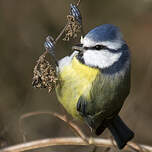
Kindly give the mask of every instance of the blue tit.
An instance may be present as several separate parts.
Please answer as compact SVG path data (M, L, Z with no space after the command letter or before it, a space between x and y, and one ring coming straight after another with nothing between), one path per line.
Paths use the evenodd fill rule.
M88 124L88 126L92 128L96 135L100 135L107 127L110 130L120 150L127 144L127 142L133 138L134 134L125 124L118 115L119 112L125 100L129 93L130 89L130 53L127 45L123 38L122 34L117 26L109 24L105 24L95 28L86 34L81 40L81 44L74 47L74 51L71 56L67 56L58 61L57 71L57 75L59 79L59 83L56 87L56 91L57 97L59 101L63 106L66 110L69 113L76 119L82 120Z

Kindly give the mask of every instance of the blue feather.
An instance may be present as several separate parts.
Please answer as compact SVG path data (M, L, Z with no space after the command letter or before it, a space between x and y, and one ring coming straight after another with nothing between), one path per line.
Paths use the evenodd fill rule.
M109 74L113 74L121 71L122 70L123 70L125 64L128 60L130 58L130 54L129 53L127 44L124 44L120 49L116 50L108 49L110 51L114 53L122 52L122 54L118 61L113 64L109 67L101 69L102 73Z
M105 25L98 26L89 32L85 37L97 42L100 41L113 41L111 40L121 39L121 37L119 28L111 24L103 24Z

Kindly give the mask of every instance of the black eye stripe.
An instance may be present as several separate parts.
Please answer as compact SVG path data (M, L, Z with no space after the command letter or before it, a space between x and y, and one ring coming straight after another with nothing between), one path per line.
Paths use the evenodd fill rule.
M85 51L86 50L91 49L93 47L83 47Z
M97 45L93 47L97 50L106 49L107 47L103 45Z
M109 48L103 45L95 45L97 46L89 47L84 47L84 50L89 50L87 49L96 50L107 49Z

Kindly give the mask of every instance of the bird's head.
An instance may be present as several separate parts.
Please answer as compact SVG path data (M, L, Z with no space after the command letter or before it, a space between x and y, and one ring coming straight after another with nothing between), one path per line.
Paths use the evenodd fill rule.
M101 69L106 69L110 67L111 67L117 63L119 64L119 66L116 67L116 66L113 68L120 68L120 65L122 66L122 60L126 61L129 60L129 54L128 47L123 39L122 33L120 32L119 28L113 25L109 24L105 24L95 28L86 34L84 38L81 38L81 46L75 48L79 51L78 58L81 61L85 64L92 67L97 67ZM121 62L121 63L119 62L120 60ZM120 69L115 69L118 70Z

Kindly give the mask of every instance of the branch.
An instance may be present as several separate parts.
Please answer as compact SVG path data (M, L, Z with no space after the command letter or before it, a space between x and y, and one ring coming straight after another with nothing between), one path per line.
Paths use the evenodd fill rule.
M63 137L58 138L50 138L28 142L21 144L16 145L5 148L0 150L0 152L21 152L29 150L41 148L45 147L61 145L92 145L92 144L96 146L108 147L112 147L113 145L111 139L93 138L88 138L86 139L90 142L88 143L85 142L85 141L78 137ZM130 148L132 148L137 151L141 151L142 150L144 152L148 152L146 151L152 152L152 148L151 146L143 145L138 145L132 142L128 142L127 146L125 146L124 150L130 150Z
M19 120L19 124L20 132L23 137L23 141L25 142L26 140L26 136L25 138L24 132L22 126L22 121L26 118L28 118L32 116L35 116L43 114L47 114L55 117L65 122L68 126L69 127L73 130L75 134L82 138L82 140L83 140L88 143L87 138L81 130L76 124L69 120L67 118L65 115L62 115L58 113L47 111L38 111L36 112L32 112L25 114L22 115Z

